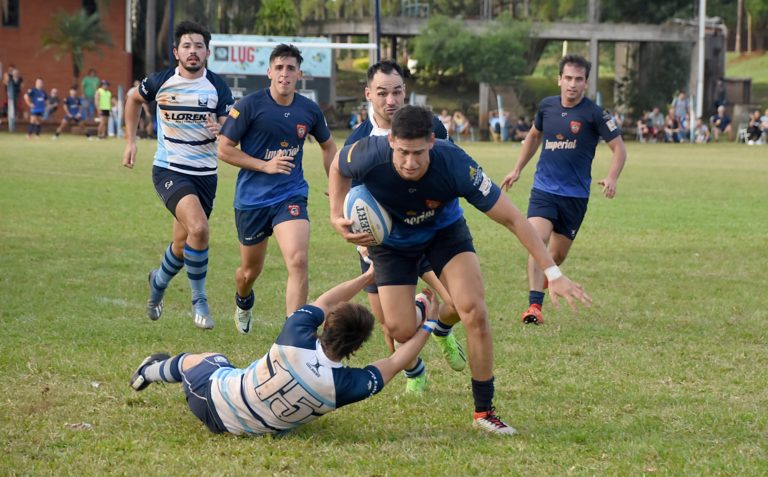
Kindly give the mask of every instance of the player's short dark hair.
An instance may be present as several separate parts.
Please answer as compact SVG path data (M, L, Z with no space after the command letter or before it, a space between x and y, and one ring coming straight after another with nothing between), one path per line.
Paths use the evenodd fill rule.
M269 59L270 65L275 58L291 57L296 59L299 66L303 63L303 58L299 49L293 45L287 44L280 44L275 47L270 55Z
M588 80L591 68L591 63L587 59L580 55L572 54L568 54L561 59L559 65L559 74L562 76L564 68L566 64L570 64L575 66L580 67L585 69L585 78Z
M206 48L208 49L211 38L211 32L203 26L198 23L186 20L176 24L174 33L175 47L179 47L180 40L183 35L192 34L199 34L203 36Z
M430 138L433 133L433 113L427 108L422 106L406 105L397 110L393 116L391 132L392 136L401 139L407 139Z
M369 310L363 306L351 303L341 303L331 310L326 317L324 326L319 338L325 353L335 359L346 359L353 355L369 338L374 327L375 319Z
M405 79L405 75L402 68L398 63L393 60L387 59L375 63L368 68L367 73L367 80L369 85L376 73L381 72L384 74L389 75L394 73L398 74L401 78Z

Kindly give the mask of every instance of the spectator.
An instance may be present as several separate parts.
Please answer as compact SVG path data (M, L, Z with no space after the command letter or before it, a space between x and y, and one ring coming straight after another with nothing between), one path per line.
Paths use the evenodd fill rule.
M732 128L731 119L727 114L725 110L725 106L720 105L717 109L717 113L711 118L711 128L715 142L719 142L720 135L724 133L729 140L732 140Z
M98 130L98 138L103 139L107 137L109 120L111 115L112 103L112 94L109 88L109 81L103 80L94 97L94 101L96 102L100 115Z
M497 109L489 112L489 126L490 132L493 142L501 142L501 124Z
M672 106L674 110L674 114L678 122L682 123L685 117L688 112L689 106L689 101L687 97L685 92L680 91L678 95L672 102Z
M681 142L681 138L680 133L681 129L680 127L680 123L676 116L674 108L670 108L666 117L663 132L664 130L664 138L665 142L670 142L677 143Z
M716 111L720 106L724 106L727 104L726 91L725 85L722 77L717 80L715 91L715 97L714 104Z
M764 115L760 118L761 123L760 127L763 134L763 140L768 139L768 107L765 111Z
M710 131L708 126L704 122L702 117L698 117L696 121L694 136L695 143L700 144L704 144L709 142L710 138Z
M763 133L761 129L761 115L760 111L756 109L750 116L747 128L747 144L749 145L762 144L761 138Z
M14 117L19 118L23 115L21 114L23 101L22 89L23 79L18 69L11 65L3 78L3 83L6 87L6 92L9 91L8 87L10 84L10 92L13 96L13 101L9 97L8 104L12 103L14 107Z
M685 142L689 139L691 131L690 120L690 112L687 112L683 117L680 123L680 136L681 142Z
M60 103L60 99L58 95L58 88L52 88L49 96L47 102L46 109L44 114L43 119L46 120L54 115L57 111Z
M530 125L527 118L522 117L518 117L516 125L514 131L514 139L517 140L524 141L530 129Z
M625 117L623 113L617 109L616 111L615 109L612 116L617 127L621 128L622 130L625 122Z
M99 87L100 82L95 69L91 68L89 71L87 76L82 79L82 87L84 98L83 102L85 118L87 120L93 120L95 117L95 96L96 92Z
M660 139L664 138L664 134L665 120L664 115L661 114L659 107L654 107L650 115L651 125L651 129L650 133L652 137L652 141L650 142L655 142Z
M466 117L462 112L457 110L453 115L453 136L454 142L459 143L463 137L466 139L472 139L471 128L469 121Z
M448 132L453 131L453 120L450 114L447 109L443 109L438 117L438 118Z

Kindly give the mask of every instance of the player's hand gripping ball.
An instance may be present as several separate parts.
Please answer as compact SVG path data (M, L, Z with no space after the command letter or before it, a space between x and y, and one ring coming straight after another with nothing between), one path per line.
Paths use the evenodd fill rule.
M364 185L359 185L351 189L345 198L343 210L345 218L353 221L350 230L354 233L368 233L372 235L376 245L380 244L386 240L391 230L392 223L390 214L379 204Z

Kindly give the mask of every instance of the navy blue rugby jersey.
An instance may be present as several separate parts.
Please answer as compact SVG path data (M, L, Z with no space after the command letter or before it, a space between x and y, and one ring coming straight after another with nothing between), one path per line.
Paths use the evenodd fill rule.
M382 129L376 125L373 116L369 114L369 117L355 129L352 132L346 140L344 145L349 145L365 137L371 136L388 135L391 129ZM445 139L450 140L448 133L441 121L435 116L433 116L433 131L437 139Z
M533 188L557 195L573 197L588 198L590 194L591 176L591 168L598 142L601 137L607 142L621 135L621 131L609 113L586 97L575 107L562 107L560 96L551 96L541 101L534 120L535 128L542 132L542 149L534 177Z
M220 133L239 144L242 150L256 160L268 161L281 153L293 157L294 167L289 175L264 173L245 169L241 169L238 175L234 203L236 209L246 210L266 207L283 201L293 196L308 196L308 185L304 178L302 162L305 139L309 133L320 143L326 142L332 136L325 119L318 105L311 100L299 94L295 94L293 102L288 106L279 105L271 96L268 87L249 95L239 101L232 110Z
M371 365L361 368L344 367L342 363L333 361L326 356L317 337L317 328L324 322L324 314L320 308L310 305L304 305L287 319L280 334L265 356L243 369L222 368L212 373L210 395L218 415L229 432L238 435L249 434L253 435L283 432L316 419L340 407L368 398L381 391L384 385L381 373L377 368Z
M456 145L445 140L437 140L429 153L430 163L426 174L416 182L402 179L392 166L392 152L386 136L370 136L342 149L339 159L339 169L342 175L365 185L374 197L392 216L392 230L384 245L395 247L417 247L426 243L434 236L435 232L452 224L464 215L457 198L462 197L482 212L486 212L494 206L501 194L500 190L469 155Z
M234 103L230 88L220 76L208 70L199 78L189 79L181 77L177 67L154 73L143 79L139 87L139 93L148 102L157 101L158 137L158 145L153 164L159 167L191 175L212 175L217 173L217 154L216 137L204 126L212 114L217 119L227 114Z
M48 95L45 91L37 88L32 88L27 91L27 95L32 103L31 110L31 114L42 114L45 112Z

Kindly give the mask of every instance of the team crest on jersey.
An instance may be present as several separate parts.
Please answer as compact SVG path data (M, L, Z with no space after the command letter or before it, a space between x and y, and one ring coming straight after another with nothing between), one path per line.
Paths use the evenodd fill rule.
M425 205L430 209L434 209L438 208L442 204L440 201L430 200L426 199L428 200L425 200Z
M233 118L233 119L237 119L239 116L239 111L233 107L232 107L229 112L229 116Z
M556 133L556 138L558 141L562 141L564 140L564 136L563 135L558 133L557 135Z
M300 206L295 204L291 204L289 205L288 206L288 211L290 215L295 217L299 216L300 212Z
M581 128L581 122L577 121L570 121L570 131L574 134L578 134Z
M198 95L198 106L203 107L207 107L208 101L208 95Z
M296 127L297 134L299 139L304 139L307 133L307 126L302 124L297 124Z

